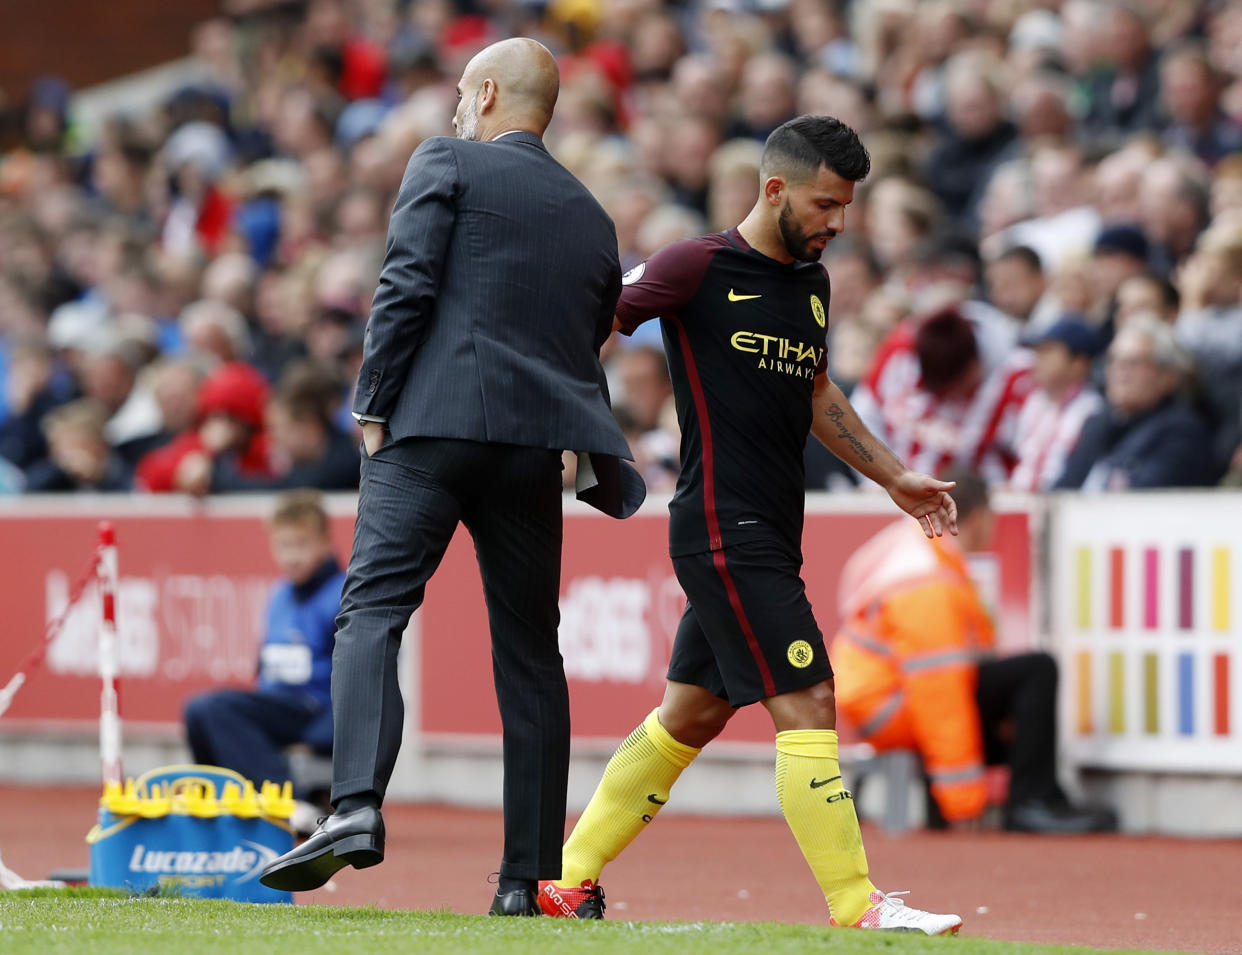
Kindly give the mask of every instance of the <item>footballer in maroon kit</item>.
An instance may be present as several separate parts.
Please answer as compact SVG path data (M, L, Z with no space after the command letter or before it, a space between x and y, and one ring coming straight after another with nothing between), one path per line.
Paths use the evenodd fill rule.
M682 471L670 509L670 553L689 602L675 638L664 700L621 745L564 849L562 879L541 884L540 907L548 916L603 917L599 873L655 816L681 772L741 706L762 701L776 729L776 785L783 812L827 900L832 924L942 934L958 930L960 918L923 912L877 890L870 880L851 795L842 783L837 756L832 670L800 576L804 499L803 450L808 430L850 465L885 488L898 505L920 521L929 536L956 530L951 485L909 470L867 430L826 372L827 274L818 261L828 241L845 228L845 210L871 162L855 131L832 117L803 116L785 123L768 138L761 163L759 200L743 222L733 230L671 244L625 275L615 326L624 333L655 317L661 320L682 434Z

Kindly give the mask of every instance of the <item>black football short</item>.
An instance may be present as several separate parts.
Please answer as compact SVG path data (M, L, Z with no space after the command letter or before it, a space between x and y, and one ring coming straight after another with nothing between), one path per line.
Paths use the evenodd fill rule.
M832 676L831 666L800 575L800 562L784 547L768 541L756 540L733 545L725 549L672 558L675 572L689 602L675 637L667 679L703 687L736 707L814 685Z

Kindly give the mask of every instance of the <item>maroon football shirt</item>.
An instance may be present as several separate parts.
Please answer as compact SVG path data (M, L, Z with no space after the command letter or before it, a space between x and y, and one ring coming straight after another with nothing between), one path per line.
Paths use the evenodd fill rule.
M750 248L736 229L670 244L625 275L617 313L623 332L630 333L645 320L660 318L680 423L682 470L670 509L670 551L673 556L716 550L746 540L772 539L800 555L804 505L804 447L811 423L814 378L826 368L826 318L829 295L828 275L819 263L782 264Z

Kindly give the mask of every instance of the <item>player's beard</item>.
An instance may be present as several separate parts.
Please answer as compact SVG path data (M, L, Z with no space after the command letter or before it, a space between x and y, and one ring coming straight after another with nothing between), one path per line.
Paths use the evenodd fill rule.
M810 263L818 262L824 251L811 243L822 237L830 239L837 234L833 229L811 235L805 232L795 217L788 199L780 212L778 224L785 249L795 260Z
M478 135L478 122L479 118L477 104L477 91L467 105L457 127L457 138L469 141L477 141Z

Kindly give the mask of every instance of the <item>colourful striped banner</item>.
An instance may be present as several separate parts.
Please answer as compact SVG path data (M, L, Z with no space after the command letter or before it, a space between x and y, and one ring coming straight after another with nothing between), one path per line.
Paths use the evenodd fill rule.
M1094 731L1094 725L1092 717L1091 666L1092 659L1090 651L1085 650L1077 652L1076 659L1077 693L1077 728L1080 735L1091 735Z
M1144 550L1144 627L1149 630L1159 629L1159 551L1152 546Z
M1226 654L1220 653L1215 655L1213 660L1214 696L1214 732L1219 736L1227 736L1230 732L1230 698L1229 659Z
M1106 544L1098 550L1083 544L1074 549L1077 627L1088 632L1096 625L1115 632L1138 626L1149 632L1172 627L1188 636L1206 636L1208 625L1214 633L1228 633L1232 625L1231 546L1217 545L1203 549L1202 561L1196 559L1194 546L1149 545L1130 551L1138 562L1136 580L1141 582L1141 594L1126 594L1126 544ZM1126 693L1142 693L1134 714L1146 736L1160 736L1161 727L1180 736L1231 735L1230 654L1180 641L1182 647L1195 646L1165 659L1164 666L1172 666L1171 696L1161 700L1161 653L1108 648L1098 663L1105 668L1103 691L1109 695L1100 714L1106 725L1094 726L1093 653L1086 650L1077 652L1077 733L1126 735ZM1176 575L1171 601L1161 601L1161 563L1164 558L1172 562L1164 570ZM1196 718L1197 693L1211 693L1206 723ZM1195 611L1196 588L1202 586L1205 599L1202 616ZM1195 669L1201 662L1205 667L1201 687ZM1127 600L1139 616L1130 615L1125 605ZM1093 602L1098 600L1099 620L1095 620ZM1161 622L1161 602L1167 606Z
M1192 630L1194 626L1194 551L1189 548L1181 548L1178 553L1179 581L1179 627L1183 630Z
M1144 705L1145 719L1145 732L1150 735L1155 735L1159 733L1159 699L1158 656L1154 653L1145 653L1143 659Z
M1178 720L1179 734L1184 735L1194 735L1194 656L1189 653L1180 653L1178 657Z
M1076 556L1077 625L1080 630L1089 630L1091 626L1091 551L1089 547L1082 546L1077 549Z
M1226 547L1215 547L1212 552L1212 628L1219 632L1227 632L1230 628L1230 589L1229 585L1230 569L1230 550Z
M1125 550L1120 547L1113 547L1110 551L1110 625L1112 629L1122 629L1124 625L1124 590Z
M1109 656L1109 728L1111 733L1120 735L1125 733L1125 656L1122 652L1111 652Z

